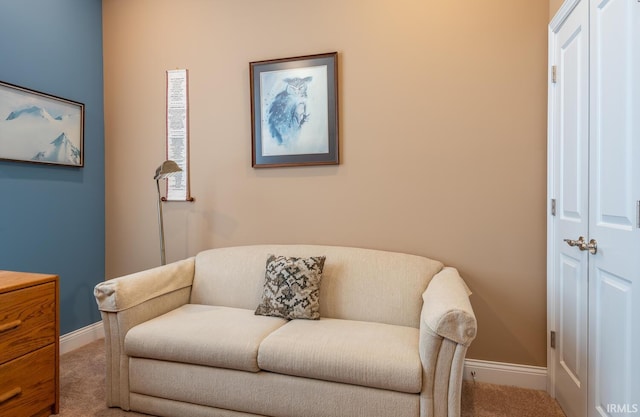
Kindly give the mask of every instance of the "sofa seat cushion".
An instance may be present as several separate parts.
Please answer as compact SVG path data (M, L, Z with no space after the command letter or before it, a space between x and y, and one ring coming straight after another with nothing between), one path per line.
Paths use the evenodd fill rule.
M418 350L419 330L415 328L377 323L324 318L317 321L295 320L288 323L276 330L264 339L259 348L258 364L261 369L282 374L391 390L408 393L417 393L421 391L422 381L422 367Z
M254 311L236 308L191 304L187 304L168 313L133 327L126 335L124 344L125 352L128 356L211 366L255 372L260 371L257 362L258 347L267 335L287 322L281 318L254 315Z

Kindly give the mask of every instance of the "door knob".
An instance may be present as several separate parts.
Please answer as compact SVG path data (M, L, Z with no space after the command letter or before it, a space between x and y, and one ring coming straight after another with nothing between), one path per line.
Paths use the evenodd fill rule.
M579 236L578 240L564 239L564 241L570 246L574 247L578 247L579 250L584 251L589 249L588 245L583 236Z
M597 241L594 239L590 239L589 244L588 242L587 247L588 249L591 254L596 254L597 252Z
M588 250L592 254L597 254L597 241L594 239L592 239L587 243L583 236L579 236L578 240L564 239L565 242L570 246L574 247L578 247L579 250L584 251Z

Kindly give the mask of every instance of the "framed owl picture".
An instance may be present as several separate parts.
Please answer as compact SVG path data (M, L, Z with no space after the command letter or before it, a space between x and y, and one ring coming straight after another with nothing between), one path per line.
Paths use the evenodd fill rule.
M252 168L314 165L339 165L337 52L321 54L252 62L250 64L251 118L252 126Z

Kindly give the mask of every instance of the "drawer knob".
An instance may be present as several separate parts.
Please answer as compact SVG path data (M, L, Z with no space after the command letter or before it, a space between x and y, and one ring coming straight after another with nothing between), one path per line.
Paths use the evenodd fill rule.
M18 395L21 394L22 391L20 387L17 387L13 389L6 392L2 394L0 394L0 404L5 402Z
M22 320L15 320L4 324L0 324L0 333L2 333L11 330L20 326L22 322L20 321Z

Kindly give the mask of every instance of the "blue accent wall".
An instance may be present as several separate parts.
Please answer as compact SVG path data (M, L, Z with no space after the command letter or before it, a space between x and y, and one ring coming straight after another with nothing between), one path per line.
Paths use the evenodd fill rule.
M61 333L65 334L101 320L93 296L93 286L104 279L105 264L104 137L102 35L102 0L0 0L0 81L18 85L85 104L84 167L80 168L27 163L0 160L0 269L59 274L61 283L60 292Z

